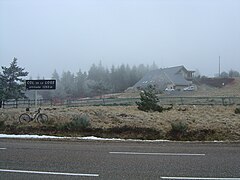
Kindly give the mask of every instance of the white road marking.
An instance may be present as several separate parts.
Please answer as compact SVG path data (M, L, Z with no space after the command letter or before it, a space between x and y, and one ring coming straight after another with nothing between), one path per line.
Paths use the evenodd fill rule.
M0 148L0 150L6 150L8 148Z
M161 177L161 179L165 179L178 180L240 180L240 178L211 178L197 177Z
M72 176L84 176L93 177L97 177L100 175L96 174L86 174L74 173L70 173L54 172L50 172L34 171L18 170L2 169L0 169L0 172L4 172L19 173L23 173L34 174L38 174L53 175L57 175Z
M152 155L167 156L205 156L205 154L198 154L182 153L150 153L134 152L108 152L111 154L116 154L131 155Z

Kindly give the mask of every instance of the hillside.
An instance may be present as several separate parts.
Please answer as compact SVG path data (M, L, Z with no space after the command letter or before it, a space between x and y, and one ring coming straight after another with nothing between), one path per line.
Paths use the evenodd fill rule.
M42 107L44 113L49 116L49 120L47 124L40 124L35 121L25 124L20 124L18 120L19 115L25 112L24 108L14 109L0 109L0 133L19 134L43 134L56 135L79 136L85 136L92 135L100 137L107 137L141 139L161 139L184 140L199 140L203 141L214 140L227 140L240 141L240 114L236 112L237 106L186 106L174 105L172 109L161 113L155 112L148 112L139 111L136 106L97 106L75 107L66 107L62 106L56 107ZM197 91L183 92L178 92L178 95L183 96L240 96L240 78L236 78L233 82L220 88L213 87L205 85L199 85ZM139 93L122 93L112 95L118 97L133 97L139 96ZM80 122L90 123L86 128L75 129ZM71 124L76 116L79 122L75 122L74 126ZM83 120L80 116L85 115Z
M111 107L101 106L97 107L93 106L87 107L75 107L69 108L65 107L51 108L44 108L43 112L49 116L49 122L46 124L40 124L35 121L25 124L19 124L18 119L19 115L25 112L24 109L0 109L0 133L21 134L43 134L54 135L81 136L92 135L100 137L104 137L148 139L163 139L186 140L240 140L240 124L239 119L240 115L233 113L236 107L232 106L174 106L171 110L160 113L156 112L148 112L139 111L136 106L125 106ZM85 119L78 118L80 125L82 120L87 120L90 124L88 128L73 128L69 123L73 122L74 117L80 117L81 115L85 115ZM79 124L75 123L75 127Z
M215 87L211 86L210 86L203 84L199 86L198 87L198 91L194 92L193 96L194 95L199 96L240 96L240 78L235 78L234 81L220 88Z
M209 85L201 83L198 83L197 87L197 91L178 92L167 92L163 94L158 94L161 96L203 96L240 96L240 78L233 78L235 79L228 84L224 86L220 87L216 87ZM139 92L131 92L127 91L124 93L120 93L112 95L112 97L125 98L139 97Z

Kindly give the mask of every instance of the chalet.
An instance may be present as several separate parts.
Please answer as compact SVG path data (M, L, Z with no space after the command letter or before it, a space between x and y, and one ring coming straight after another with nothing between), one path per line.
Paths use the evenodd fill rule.
M179 90L183 90L183 88L187 87L191 85L192 85L192 80L194 71L190 71L188 70L183 66L175 66L177 67L163 68L162 68L148 72L145 76L132 87L134 89L143 89L149 85L154 85L157 89L161 90L165 90L166 88L170 89Z

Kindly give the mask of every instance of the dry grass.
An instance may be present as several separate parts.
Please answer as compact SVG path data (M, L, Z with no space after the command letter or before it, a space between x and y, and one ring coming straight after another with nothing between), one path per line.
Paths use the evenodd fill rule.
M158 138L188 140L240 140L240 114L235 114L236 106L175 106L169 111L165 111L161 113L157 112L145 112L138 110L136 106L91 106L87 107L43 107L41 111L48 115L49 119L49 124L40 124L35 121L28 124L19 124L18 119L20 114L25 112L25 109L0 109L0 133L21 133L50 134L81 135L95 135L105 137L137 138L146 139L153 139ZM199 87L198 91L189 93L190 96L240 96L240 78L236 78L233 83L221 88L215 88L203 85ZM89 117L90 127L80 132L63 132L59 130L59 126L72 121L74 116L84 114L85 114ZM178 122L182 122L187 125L188 129L182 134L172 132L172 123L176 123ZM139 93L121 93L115 95L118 97L139 97Z
M196 96L240 96L240 78L235 78L235 79L232 83L222 87L222 88L211 87L206 85L201 85L199 88L198 86L198 91L197 91L193 94Z
M169 138L169 133L171 130L171 122L185 122L188 126L188 135L197 136L206 136L206 133L213 132L211 137L200 137L196 138L206 140L211 139L228 140L240 140L240 114L235 114L234 112L236 108L235 106L174 106L172 110L160 113L158 112L148 112L139 111L136 106L120 106L114 107L108 106L91 106L89 107L72 107L42 108L44 112L48 115L51 125L56 125L71 121L74 115L86 114L89 118L91 126L90 126L94 135L94 129L101 129L102 131L111 129L122 128L140 128L144 129L148 128L161 133L161 137L165 138ZM6 126L7 125L25 126L17 123L19 115L25 111L25 109L0 109L0 121L4 121ZM40 128L42 126L35 122L31 122L31 126L35 129ZM192 139L189 137L185 137L185 139ZM126 133L124 137L127 137Z

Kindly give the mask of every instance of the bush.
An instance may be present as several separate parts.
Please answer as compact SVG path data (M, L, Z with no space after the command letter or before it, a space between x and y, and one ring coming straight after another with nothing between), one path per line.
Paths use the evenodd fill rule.
M72 117L72 121L67 123L65 123L59 126L58 129L61 130L66 130L77 131L85 129L90 126L89 117L87 115L83 114L79 115L75 115Z
M0 121L0 130L4 130L5 128L5 121Z
M240 114L240 107L237 107L235 110L235 114Z
M155 111L162 112L163 110L163 108L157 104L159 100L157 96L156 95L154 86L149 85L145 90L140 93L140 95L141 99L140 97L141 102L136 102L137 106L138 104L138 109L146 112L151 111Z
M79 115L74 115L73 118L72 122L70 122L70 126L72 130L77 130L84 129L90 126L89 117L87 115L83 114Z
M186 135L188 128L188 124L185 124L187 123L180 121L176 121L178 122L172 122L171 125L171 129L170 134L174 139L178 140L182 138L182 136Z

